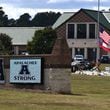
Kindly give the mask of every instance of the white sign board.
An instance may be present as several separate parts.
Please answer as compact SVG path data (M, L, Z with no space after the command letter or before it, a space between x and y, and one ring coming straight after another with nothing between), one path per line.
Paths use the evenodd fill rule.
M10 62L10 83L41 83L41 58L37 58L39 59L11 59Z

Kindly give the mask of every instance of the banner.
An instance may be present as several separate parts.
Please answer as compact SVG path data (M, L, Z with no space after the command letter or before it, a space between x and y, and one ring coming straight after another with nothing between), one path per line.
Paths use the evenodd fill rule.
M11 59L10 62L10 83L41 83L41 73L42 75L41 70L41 58L37 58L39 59Z

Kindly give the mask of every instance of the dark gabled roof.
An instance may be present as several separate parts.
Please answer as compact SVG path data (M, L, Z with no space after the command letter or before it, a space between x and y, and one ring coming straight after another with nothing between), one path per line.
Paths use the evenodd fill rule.
M103 12L103 14L109 23L110 23L110 11L107 11Z
M71 15L70 17L70 13L66 13L65 15L65 13L60 17L58 19L54 25L53 24L54 29L59 27L60 26L64 23L66 22L74 16L78 14L76 13L78 13L82 11L91 18L95 21L98 22L98 11L87 9L80 9L79 11L75 13L71 13ZM99 14L99 21L100 25L104 27L105 28L110 31L110 24L108 20L105 16L103 12L100 11ZM62 16L63 16L63 20L62 20ZM63 22L62 22L60 21L64 21ZM66 16L66 17L65 18L65 16ZM64 20L64 19L65 19L66 20ZM56 24L57 24L57 25L56 26Z
M99 14L99 24L105 28L110 31L110 24L107 19L104 15L104 13L100 11ZM97 22L98 22L98 11L85 9L81 9L85 14L86 12L86 14Z

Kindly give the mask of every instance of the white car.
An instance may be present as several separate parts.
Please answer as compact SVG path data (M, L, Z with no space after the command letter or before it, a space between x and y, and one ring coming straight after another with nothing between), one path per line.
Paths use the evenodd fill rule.
M75 61L83 61L84 60L84 56L79 54L80 55L75 55L74 58Z

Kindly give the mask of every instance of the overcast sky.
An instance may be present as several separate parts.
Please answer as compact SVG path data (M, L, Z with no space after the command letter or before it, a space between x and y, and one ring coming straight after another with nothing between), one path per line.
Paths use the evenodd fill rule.
M2 6L5 13L6 14L8 15L8 18L12 18L16 19L20 17L19 16L25 13L29 13L32 17L38 12L54 11L55 12L73 12L77 11L82 8L89 9L93 9L97 10L98 8L97 9L98 4L98 0L0 0L0 6ZM110 8L110 0L100 0L100 10L104 9L107 10Z

